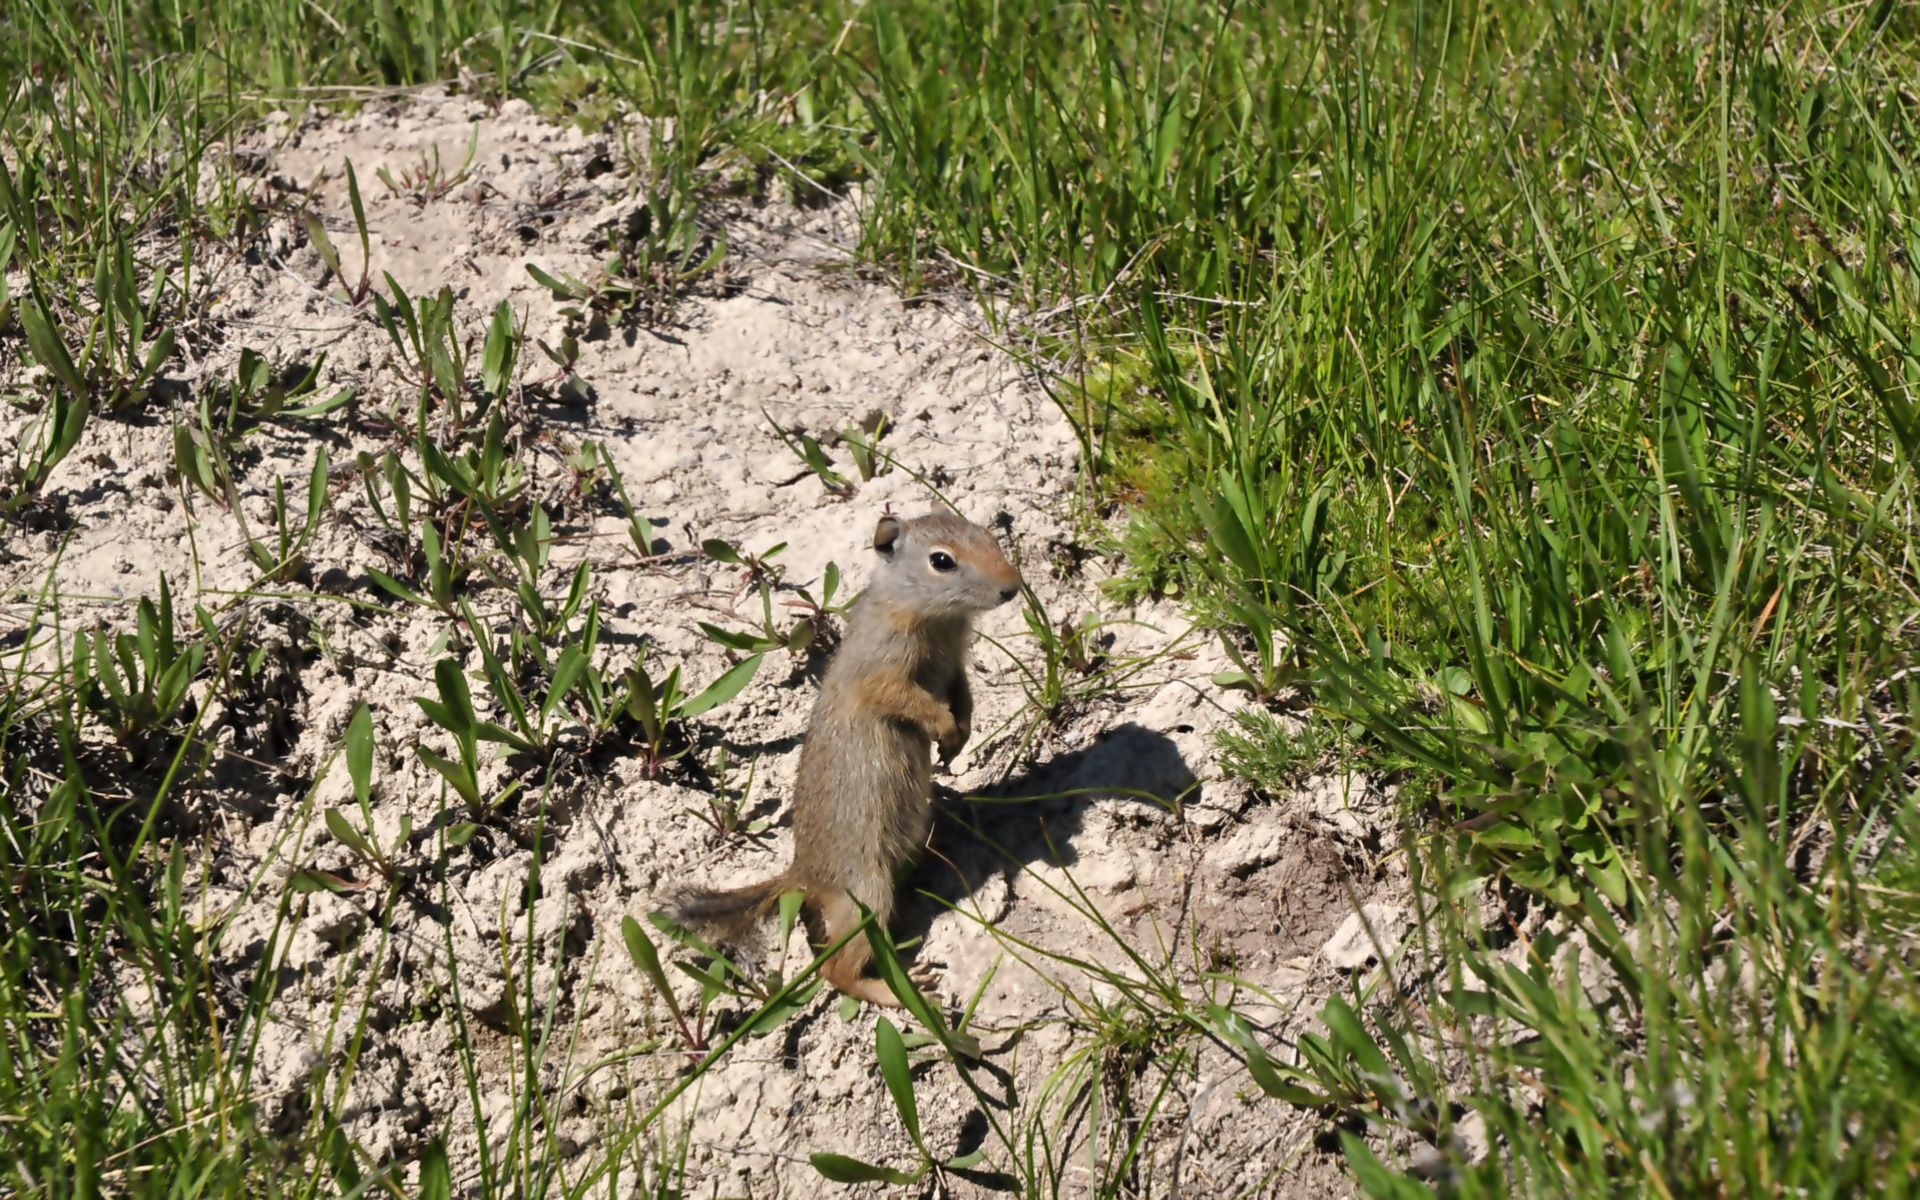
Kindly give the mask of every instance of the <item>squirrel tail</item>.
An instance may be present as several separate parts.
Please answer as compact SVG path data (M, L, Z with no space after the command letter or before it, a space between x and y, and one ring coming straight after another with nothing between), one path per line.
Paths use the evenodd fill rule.
M782 894L796 886L786 872L757 883L732 889L687 889L677 895L668 908L669 913L681 923L705 928L729 939L741 937L773 910Z

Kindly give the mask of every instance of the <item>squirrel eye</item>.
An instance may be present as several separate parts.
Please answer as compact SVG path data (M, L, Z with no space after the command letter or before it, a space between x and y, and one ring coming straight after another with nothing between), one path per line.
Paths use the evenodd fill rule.
M945 551L934 551L930 556L929 562L936 571L947 572L954 570L957 565L953 557Z

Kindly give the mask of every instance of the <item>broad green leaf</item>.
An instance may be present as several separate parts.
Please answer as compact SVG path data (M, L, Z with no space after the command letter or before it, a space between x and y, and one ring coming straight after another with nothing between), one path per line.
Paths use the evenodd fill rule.
M1367 1195L1374 1200L1432 1200L1436 1193L1425 1185L1382 1164L1363 1139L1343 1129L1340 1133L1341 1145L1349 1166Z
M344 164L351 210L353 215L363 257L363 272L370 261L370 235L361 192L358 186L356 173L350 158L345 158Z
M452 730L457 719L445 704L427 697L415 697L416 703L435 725Z
M914 984L885 929L877 924L868 924L864 933L873 951L876 973L887 985L906 1010L950 1050L971 1058L978 1058L979 1050L977 1039L950 1030L939 1011ZM862 906L863 918L871 916Z
M718 950L667 913L660 911L655 911L648 914L648 922L664 934L676 942L707 956L720 957Z
M361 1177L357 1160L353 1148L345 1134L338 1125L334 1125L322 1141L324 1152L342 1194L356 1194L360 1191Z
M877 1022L876 1045L882 1076L913 1142L925 1153L906 1050L897 1027L884 1015Z
M760 1037L778 1028L795 1014L805 1009L823 985L821 981L816 979L790 993L784 1000L768 1006L754 1016L744 1027L747 1036Z
M369 577L380 587L401 600L425 607L436 607L432 601L378 569L367 567Z
M452 1200L452 1179L448 1157L444 1144L436 1137L427 1147L421 1163L419 1200Z
M1209 1003L1207 1007L1209 1024L1218 1036L1243 1054L1250 1073L1259 1087L1268 1095L1294 1104L1312 1107L1329 1102L1329 1097L1289 1082L1282 1078L1279 1067L1255 1037L1245 1017L1220 1003Z
M292 418L308 418L320 416L340 408L350 401L356 393L354 389L350 387L342 389L326 399L309 405L282 409L279 415Z
M318 448L310 475L303 538L312 533L325 506L330 472L330 462L327 448L323 445Z
M698 622L698 627L709 640L733 650L752 653L762 651L768 648L765 638L759 634L729 630L706 622Z
M1476 832L1471 835L1475 844L1484 848L1499 850L1523 850L1535 848L1539 843L1534 833L1508 820Z
M503 299L496 307L490 321L484 345L482 366L483 382L488 392L497 397L503 395L511 380L517 354L518 341L511 305Z
M585 299L591 294L586 285L570 274L564 273L564 280L558 279L531 263L526 263L526 270L537 283L546 288L558 299L575 300Z
M657 948L638 922L629 914L623 918L621 924L622 935L631 958L653 986L669 1003L673 1004L673 995L659 958Z
M805 902L805 891L796 889L782 893L778 900L780 944L785 945L792 933Z
M509 746L522 753L538 755L541 751L540 746L526 737L493 722L477 722L472 733L479 739Z
M1154 184L1158 185L1164 181L1176 152L1181 143L1184 126L1182 108L1185 99L1176 92L1168 92L1162 101L1167 105L1161 116L1155 140L1153 168Z
M1343 997L1334 996L1329 998L1321 1014L1322 1021L1326 1024L1336 1043L1362 1069L1379 1080L1379 1086L1385 1086L1394 1076L1391 1066L1370 1035L1367 1034L1358 1016Z
M370 710L366 704L360 704L349 723L345 739L345 751L349 773L356 798L363 807L369 802L374 739Z
M169 329L162 332L149 349L144 359L138 381L142 388L153 378L172 355L176 345L176 336L173 330Z
M563 622L569 621L575 616L586 601L591 584L591 563L582 560L571 579L568 594L557 619ZM582 636L581 644L591 645L592 639ZM546 520L544 510L536 510L540 512L542 522Z
M53 399L44 446L27 481L28 490L36 489L56 465L67 456L79 442L90 414L90 402L86 396L60 396Z
M925 1167L919 1172L909 1173L869 1163L843 1155L828 1153L815 1153L809 1156L809 1161L820 1174L831 1181L848 1184L883 1182L903 1186L915 1183L924 1175Z
M732 699L750 682L759 668L764 655L756 654L735 666L697 695L686 701L679 711L680 716L691 717L700 715Z
M337 840L364 858L372 859L376 857L370 845L362 834L351 826L344 811L340 809L329 809L324 814L324 821L328 829Z
M477 807L481 804L476 783L461 764L457 764L425 746L415 746L418 757L443 777L468 804Z
M436 663L434 673L441 697L455 723L448 726L456 733L467 733L473 731L477 723L466 678L458 662L451 658L442 658Z
M1589 881L1614 905L1623 906L1627 903L1628 891L1625 873L1617 857L1609 856L1585 865L1584 870Z
M316 214L309 212L302 219L302 223L311 243L331 273L344 280L340 257L330 238L320 217Z
M797 656L804 652L812 643L816 634L815 626L810 619L803 619L795 624L788 637L786 647L790 654Z
M543 722L558 703L571 692L587 667L587 656L579 645L569 645L559 654L548 690L539 712Z
M356 881L328 872L310 868L295 871L289 876L287 886L289 890L297 894L309 894L321 891L336 893L352 893L366 890L370 885L364 882Z
M90 396L90 389L75 364L59 331L36 295L19 306L19 316L26 333L29 348L35 359L79 399Z

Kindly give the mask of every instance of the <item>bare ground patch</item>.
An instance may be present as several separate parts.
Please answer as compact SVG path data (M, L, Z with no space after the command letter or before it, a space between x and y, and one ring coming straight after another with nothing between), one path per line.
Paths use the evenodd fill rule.
M7 534L8 623L23 622L50 573L65 627L128 624L131 604L169 578L183 621L195 601L247 625L248 683L199 703L213 756L167 816L169 836L189 857L189 893L237 987L270 969L276 992L252 1079L272 1119L289 1124L326 1104L375 1159L408 1159L444 1131L459 1181L521 1155L504 1130L531 1130L582 1171L688 1066L664 1007L626 955L619 928L673 884L758 877L785 860L787 794L820 660L774 651L740 697L695 721L688 757L651 777L637 755L586 748L536 772L489 752L482 780L491 793L519 778L519 797L460 846L446 844L450 797L413 748L453 749L413 699L434 693L434 663L451 652L478 671L444 614L395 599L370 573L418 570L417 553L375 514L361 466L392 449L408 462L411 385L371 307L339 299L297 207L319 214L352 276L360 258L341 162L355 163L372 237L371 279L389 274L416 299L450 286L459 329L477 335L502 299L525 324L524 386L505 412L533 502L552 514L551 591L588 561L607 654L704 685L737 661L698 626L752 627L761 604L743 569L699 552L714 537L756 554L782 542L783 600L838 566L857 589L873 517L928 504L928 480L977 522L997 524L1053 619L1115 618L1105 669L1076 676L1074 702L1052 721L1037 713L1019 667L1041 653L1016 611L992 614L976 653L979 734L943 785L940 822L894 931L940 972L942 999L973 1010L997 1115L1079 1195L1116 1171L1178 1184L1192 1195L1330 1195L1348 1190L1313 1115L1264 1098L1236 1061L1204 1040L1133 1017L1116 989L1075 962L1176 980L1190 997L1232 998L1284 1042L1344 979L1322 951L1359 903L1395 901L1390 807L1370 780L1317 777L1293 796L1259 797L1220 775L1213 736L1244 700L1210 681L1226 663L1171 603L1120 611L1101 596L1098 558L1065 576L1050 566L1077 537L1075 437L1067 422L957 298L909 300L851 265L855 204L719 203L727 263L650 323L583 320L574 392L533 344L560 345L570 318L525 267L592 280L643 206L619 144L541 121L527 107L434 97L284 125L255 147L258 182L286 203L248 251L213 263L219 298L164 395L138 420L97 419L49 484L53 517ZM822 1149L895 1164L912 1154L874 1066L872 1013L846 1020L825 997L773 1033L741 1043L634 1147L618 1193L684 1150L688 1195L808 1196L827 1188L806 1158ZM301 497L318 446L330 453L329 503L297 579L264 586L236 519L175 474L175 433L252 347L280 365L326 358L321 393L353 386L353 403L310 421L266 422L244 439L234 483L248 529L273 529L274 479ZM338 746L360 704L375 721L373 838L409 867L409 884L388 889L322 824L323 811L353 804ZM825 438L879 412L894 468L835 496L802 463L772 424ZM974 1096L945 1062L916 1076L928 1143L943 1154L969 1150L988 1136ZM641 555L607 481L573 458L587 440L605 448L652 543ZM762 835L721 837L705 818L716 793L733 793ZM505 621L511 591L474 577L472 605ZM296 873L317 870L364 890L288 892ZM443 183L388 189L375 171L417 180L437 153ZM1011 1168L998 1146L983 1166Z

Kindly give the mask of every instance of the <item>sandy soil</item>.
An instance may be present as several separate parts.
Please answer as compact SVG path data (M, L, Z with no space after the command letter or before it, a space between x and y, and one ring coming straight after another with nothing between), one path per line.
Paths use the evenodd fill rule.
M1347 921L1362 902L1382 932L1399 928L1389 799L1369 780L1317 776L1294 794L1264 798L1219 777L1213 736L1243 699L1210 683L1223 660L1171 604L1119 610L1098 589L1113 565L1085 555L1072 430L961 299L905 298L851 264L856 205L720 202L705 217L730 243L726 269L661 321L582 341L579 371L594 394L575 407L534 389L515 409L536 491L555 515L554 591L588 558L612 653L708 682L734 662L696 623L745 628L759 613L742 571L697 553L708 537L757 551L784 541L785 583L815 588L830 561L860 585L876 515L927 506L926 477L976 521L997 523L1051 616L1114 618L1104 673L1075 681L1081 698L1033 738L1020 670L1040 654L1012 606L988 616L976 655L977 737L943 784L932 851L910 883L896 928L954 1006L973 1000L995 1120L1027 1137L1046 1129L1062 1195L1089 1195L1115 1170L1162 1194L1324 1196L1348 1191L1317 1116L1262 1097L1232 1059L1190 1036L1083 1054L1095 1030L1128 1018L1113 989L1063 958L1129 971L1121 942L1202 998L1202 971L1229 971L1268 993L1237 998L1283 1045L1371 956ZM29 591L53 572L66 625L122 624L166 572L178 598L246 613L263 662L246 694L207 711L204 726L223 756L168 822L194 863L195 898L236 981L272 962L280 980L254 1078L271 1119L290 1125L325 1103L376 1158L407 1160L443 1133L464 1186L480 1175L478 1110L498 1159L518 1105L545 1103L538 1129L577 1174L686 1067L663 1007L622 946L619 924L683 882L736 882L775 870L786 857L788 789L821 661L775 653L740 698L702 718L688 762L651 779L633 756L582 758L471 841L448 852L442 889L431 832L403 851L427 879L414 896L286 892L293 871L316 868L361 881L370 874L317 818L352 799L337 747L356 705L370 705L379 737L373 801L377 838L445 828L447 799L412 747L449 747L411 698L429 693L449 622L373 586L393 550L352 472L356 454L396 445L373 418L408 394L378 324L339 299L301 225L285 210L243 254L211 264L220 298L176 373L182 388L136 420L96 418L49 488L63 515L8 535L0 578ZM617 143L538 120L527 107L431 96L273 126L245 158L270 195L309 196L353 272L359 259L340 163L352 159L367 199L375 265L417 296L450 284L463 328L477 333L502 298L525 319L528 384L553 374L530 340L559 341L566 318L525 266L589 277L605 254L604 232L641 205ZM816 1150L907 1166L912 1151L875 1069L872 1009L848 1017L825 995L774 1034L746 1041L680 1098L610 1191L640 1195L642 1172L685 1150L688 1195L810 1196L829 1190L806 1160ZM324 391L357 387L352 408L251 434L239 481L245 517L265 528L276 475L297 495L322 441L333 459L332 505L308 556L312 586L260 587L232 517L175 479L169 410L187 413L249 345L285 362L327 353ZM836 498L782 444L764 413L822 437L879 411L898 467ZM944 1155L978 1146L987 1126L952 1065L933 1060L916 1074L928 1145ZM637 556L603 487L576 493L566 458L586 438L605 446L654 532L654 557ZM478 130L470 177L424 203L378 184L436 148L451 171ZM750 816L770 821L762 837L721 839L704 821L723 747ZM1125 1169L1113 1143L1145 1131L1144 1157ZM349 1035L364 1005L368 1036L355 1057ZM486 778L500 787L515 770L495 755ZM507 595L478 591L481 612L504 611ZM996 1144L983 1167L1013 1166Z

